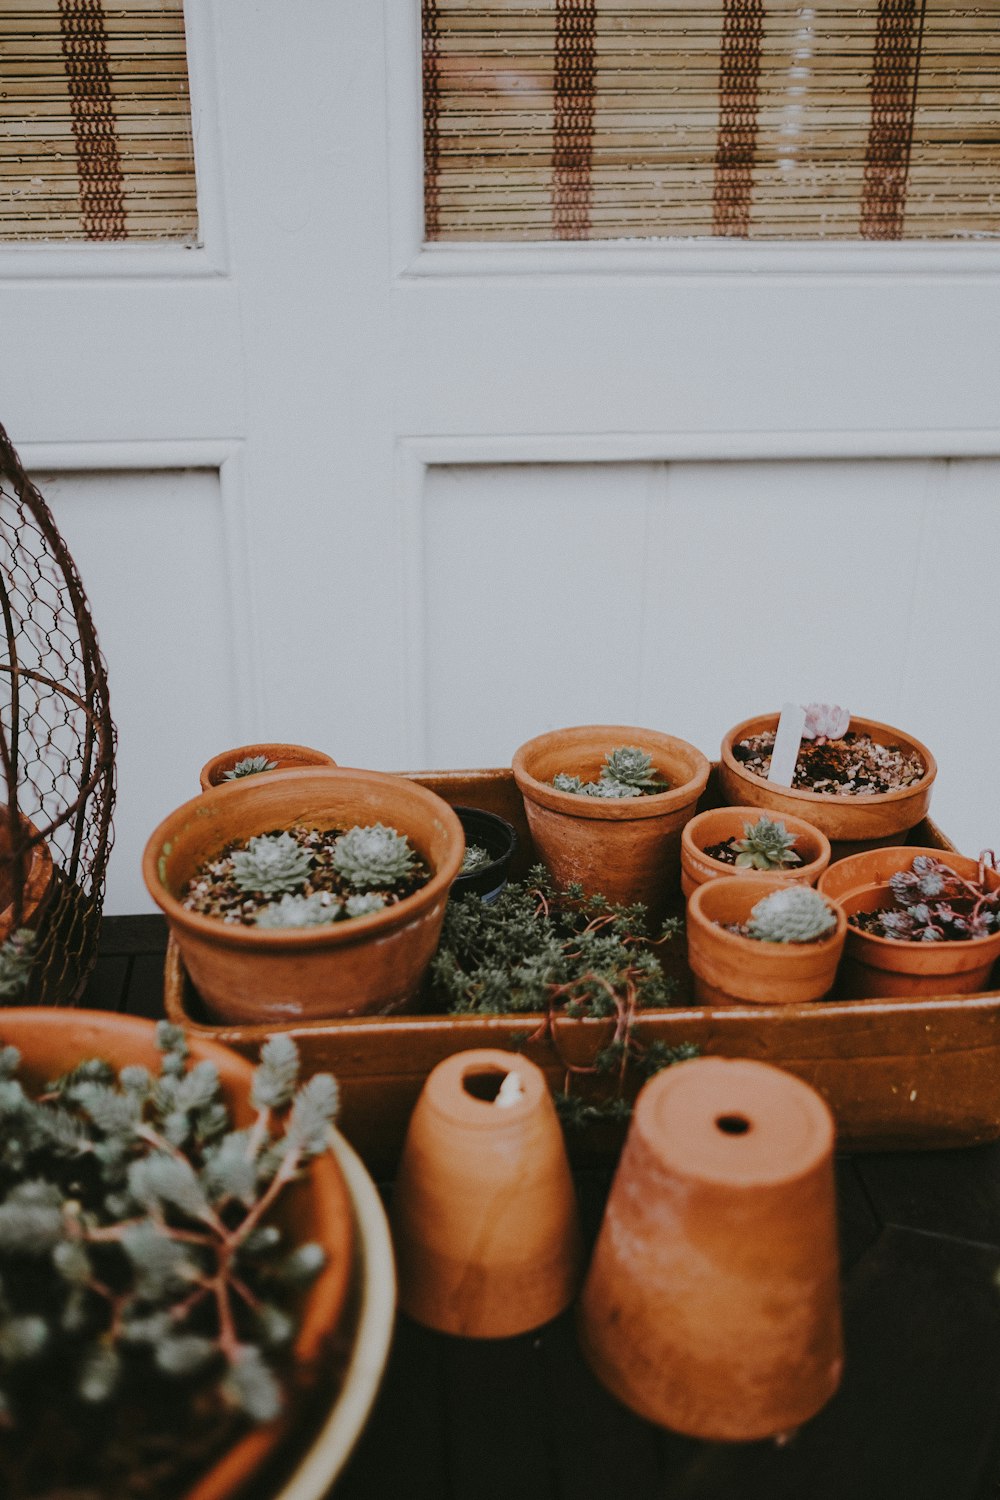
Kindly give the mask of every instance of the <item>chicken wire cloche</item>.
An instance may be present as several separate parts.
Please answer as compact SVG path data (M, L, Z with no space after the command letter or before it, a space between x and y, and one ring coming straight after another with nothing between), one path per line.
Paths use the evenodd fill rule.
M115 730L110 715L106 670L78 572L43 498L24 471L4 429L0 428L0 774L0 1003L67 1004L79 999L95 959L108 860L113 834Z

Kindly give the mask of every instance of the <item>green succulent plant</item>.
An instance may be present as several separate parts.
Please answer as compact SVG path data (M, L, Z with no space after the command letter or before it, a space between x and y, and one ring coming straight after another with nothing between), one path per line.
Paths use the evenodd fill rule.
M801 858L792 846L796 843L796 836L788 833L785 824L762 815L755 824L744 823L744 838L736 841L733 846L738 851L735 866L742 868L752 868L764 871L802 863Z
M236 851L232 856L234 881L241 891L269 896L277 896L294 890L306 881L312 864L312 857L290 833L260 835L250 839L245 849Z
M308 896L300 894L286 894L263 909L256 918L256 926L268 929L302 928L328 924L336 920L342 909L340 901L320 892Z
M36 948L36 933L30 929L22 928L12 933L0 946L0 1001L13 1002L22 999L26 992Z
M373 914L385 908L386 904L385 896L376 891L355 894L347 897L343 907L348 918L355 918Z
M482 846L473 844L466 847L459 874L470 874L482 869L492 862L492 857L487 849Z
M274 1036L264 1045L250 1092L257 1119L249 1129L233 1130L215 1064L205 1060L190 1068L183 1030L161 1022L156 1036L162 1055L158 1077L139 1065L116 1070L100 1060L84 1061L34 1099L20 1080L18 1049L0 1045L0 1424L13 1430L37 1420L37 1402L101 1406L144 1383L154 1413L157 1392L185 1381L198 1403L213 1389L221 1407L241 1410L254 1421L271 1421L283 1406L273 1355L295 1332L294 1303L282 1289L312 1278L324 1262L317 1244L290 1244L267 1216L276 1197L324 1149L339 1100L336 1080L320 1073L298 1088L298 1052L288 1036Z
M228 781L237 779L271 770L277 769L278 763L269 759L264 755L242 758L229 770L224 773L223 780Z
M654 768L651 757L639 747L621 746L607 753L597 781L585 782L579 776L562 772L556 773L551 783L555 789L572 794L607 799L618 799L655 794L668 789L668 783Z
M776 943L806 943L816 941L829 935L836 926L836 914L822 895L810 887L789 886L769 894L753 906L747 926L747 933L751 938Z
M359 891L392 887L411 873L416 854L406 838L394 829L378 823L373 825L352 827L336 841L332 862L334 869L350 885Z

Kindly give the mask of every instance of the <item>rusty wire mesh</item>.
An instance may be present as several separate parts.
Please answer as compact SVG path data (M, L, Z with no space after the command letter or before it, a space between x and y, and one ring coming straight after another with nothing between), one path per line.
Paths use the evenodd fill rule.
M0 767L7 799L0 798L0 1001L27 1000L59 1005L78 999L95 960L108 858L112 842L115 733L110 715L106 672L78 572L42 497L26 475L4 429L0 426Z

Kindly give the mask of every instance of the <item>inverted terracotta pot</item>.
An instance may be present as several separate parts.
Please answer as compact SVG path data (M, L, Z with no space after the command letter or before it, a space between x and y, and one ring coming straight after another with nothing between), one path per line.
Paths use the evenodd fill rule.
M20 816L20 836L15 845L9 812L6 808L0 815L0 944L7 939L15 927L33 927L35 917L51 886L53 874L53 862L47 842L38 838L38 829L26 817ZM16 847L24 864L19 914L15 909L13 871ZM37 840L28 849L24 849L30 840Z
M578 1321L582 1352L598 1378L624 1403L644 1418L692 1437L718 1441L749 1441L791 1431L819 1411L838 1387L842 1363L832 1118L820 1095L789 1074L759 1062L704 1057L675 1066L650 1079L639 1096L581 1298Z
M840 978L840 992L845 998L884 997L930 998L935 996L974 993L989 988L991 971L1000 957L1000 932L966 941L905 942L866 933L848 924L844 956ZM838 904L848 917L856 912L895 908L888 882L893 874L910 870L914 857L924 855L937 859L964 878L977 878L978 860L938 849L908 846L867 851L833 865L819 881L819 891ZM985 872L988 889L1000 887L1000 874L989 869Z
M344 1175L335 1156L328 1152L313 1160L303 1178L286 1189L275 1211L274 1220L299 1242L316 1241L325 1249L325 1266L308 1291L290 1361L293 1388L288 1395L285 1414L272 1422L255 1428L225 1453L188 1490L182 1500L226 1500L239 1494L288 1434L294 1420L294 1405L323 1374L336 1330L345 1312L352 1271L354 1230L351 1201ZM35 1091L87 1058L102 1057L117 1069L136 1063L158 1073L160 1053L156 1045L154 1021L100 1012L62 1008L28 1007L0 1010L0 1044L16 1046L22 1055L21 1078ZM192 1064L207 1060L215 1064L235 1126L245 1129L257 1116L249 1100L253 1063L216 1043L189 1035Z
M411 1118L394 1192L392 1215L401 1308L417 1321L442 1332L476 1338L499 1338L529 1331L558 1315L574 1297L579 1280L580 1254L576 1201L560 1127L543 1072L521 1055L491 1048L456 1053L439 1064L428 1077ZM502 1080L514 1072L524 1092L515 1104L505 1108L495 1100Z
M852 715L849 729L870 735L878 744L895 745L920 756L925 766L925 774L917 783L896 791L865 796L843 796L777 786L751 773L733 755L733 745L751 735L776 729L780 715L772 713L745 720L727 733L722 743L719 766L719 785L726 803L759 807L776 816L797 816L807 820L832 840L834 861L863 849L899 843L906 832L926 816L938 767L930 751L918 740L886 724Z
M437 794L401 777L353 768L274 771L217 786L177 808L153 833L143 855L143 875L151 895L164 912L194 984L214 1019L233 1024L286 1022L394 1012L413 1004L437 944L450 886L461 864L465 840L456 814ZM178 896L198 867L230 842L302 824L325 829L381 822L404 834L433 871L428 883L400 902L372 915L304 929L268 929L231 924L184 909Z
M278 743L261 743L244 746L222 752L211 759L202 768L200 774L201 791L205 791L213 786L226 784L226 773L234 768L241 760L263 756L270 761L276 762L276 769L299 769L313 767L334 767L337 763L324 753L301 745Z
M692 818L711 771L707 758L689 742L655 731L622 725L592 725L552 731L526 742L515 753L512 766L536 849L556 882L562 887L578 881L587 893L601 892L614 904L644 903L654 924L662 917L669 897L678 890L680 874L680 840L683 827ZM557 773L576 774L586 781L596 780L608 752L623 745L637 746L651 756L654 767L671 785L665 793L617 800L592 798L559 791L550 784Z
M794 850L801 858L801 864L765 871L732 865L708 855L705 850L730 838L743 839L746 825L756 823L762 813L761 808L750 806L731 806L711 809L696 815L683 829L681 841L681 884L684 897L689 897L697 886L711 879L736 876L770 876L791 884L815 885L831 859L831 845L825 834L803 819L785 815L779 819L796 839Z
M810 943L768 942L728 931L721 924L745 924L754 905L772 891L788 887L786 881L763 873L713 880L695 888L687 906L688 962L693 974L696 1000L702 1004L756 1003L770 1005L804 1003L821 1000L833 987L846 936L846 916L836 904L837 926L829 936Z

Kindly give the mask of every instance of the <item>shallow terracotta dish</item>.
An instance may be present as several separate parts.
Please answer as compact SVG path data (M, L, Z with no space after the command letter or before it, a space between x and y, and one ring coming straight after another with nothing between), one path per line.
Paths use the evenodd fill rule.
M336 762L325 753L302 745L266 742L239 747L219 753L203 766L200 773L200 784L202 791L226 783L226 773L234 768L241 760L263 757L276 763L276 769L299 769L312 767L335 766Z
M253 1429L222 1456L189 1490L184 1500L226 1500L236 1495L292 1432L295 1403L317 1383L329 1361L332 1342L345 1309L351 1279L354 1231L350 1196L343 1171L334 1155L324 1154L312 1163L305 1177L288 1189L276 1217L304 1240L318 1240L327 1255L324 1268L310 1289L295 1344L287 1412L276 1421ZM26 1007L0 1010L0 1042L17 1047L22 1055L22 1075L30 1086L40 1088L87 1057L101 1057L117 1068L138 1063L156 1072L160 1055L155 1043L155 1023L141 1018L65 1008ZM204 1038L189 1037L192 1060L215 1063L234 1122L243 1128L256 1117L249 1098L253 1064L229 1049Z
M450 886L460 866L465 845L461 825L453 810L433 793L399 776L342 768L274 771L215 787L179 807L153 832L144 852L143 875L151 895L164 912L189 972L216 1019L233 1023L274 1023L396 1011L413 1004L437 943ZM433 872L426 884L398 903L372 915L309 928L267 929L232 924L185 909L178 895L201 864L232 841L302 824L323 828L386 823L406 835Z
M732 806L710 809L699 813L683 828L681 839L681 885L684 896L689 898L697 886L719 877L767 875L789 883L815 885L831 859L831 843L819 829L802 819L785 814L779 819L796 839L794 849L800 856L802 863L767 871L737 866L709 855L706 850L730 838L743 839L746 825L755 823L762 813L761 808L750 806Z
M711 772L709 760L694 746L675 737L650 730L621 725L589 725L548 732L525 743L515 753L512 764L536 850L559 886L578 881L586 891L600 891L613 903L646 905L655 924L680 881L680 832L694 814ZM637 746L651 756L654 768L669 782L669 790L655 795L613 799L600 799L559 791L550 782L560 772L578 775L585 781L596 780L607 753L622 745Z
M944 994L969 994L984 990L1000 954L1000 932L964 941L906 942L867 933L849 924L840 984L846 996L867 995L916 999ZM942 861L964 878L976 878L977 860L937 849L906 846L869 851L850 857L831 867L820 880L819 890L842 908L847 916L894 906L888 884L891 875L909 869L915 856L928 855ZM986 870L986 884L991 890L1000 886L1000 872Z
M756 806L779 816L790 815L806 819L825 834L834 845L833 859L879 844L896 843L927 814L937 769L932 753L919 741L889 725L852 715L850 729L868 735L879 744L898 745L921 756L926 772L915 784L895 791L867 796L840 796L778 786L748 772L733 754L733 746L748 736L776 729L780 715L772 712L746 720L732 728L723 739L719 765L719 783L725 803Z

